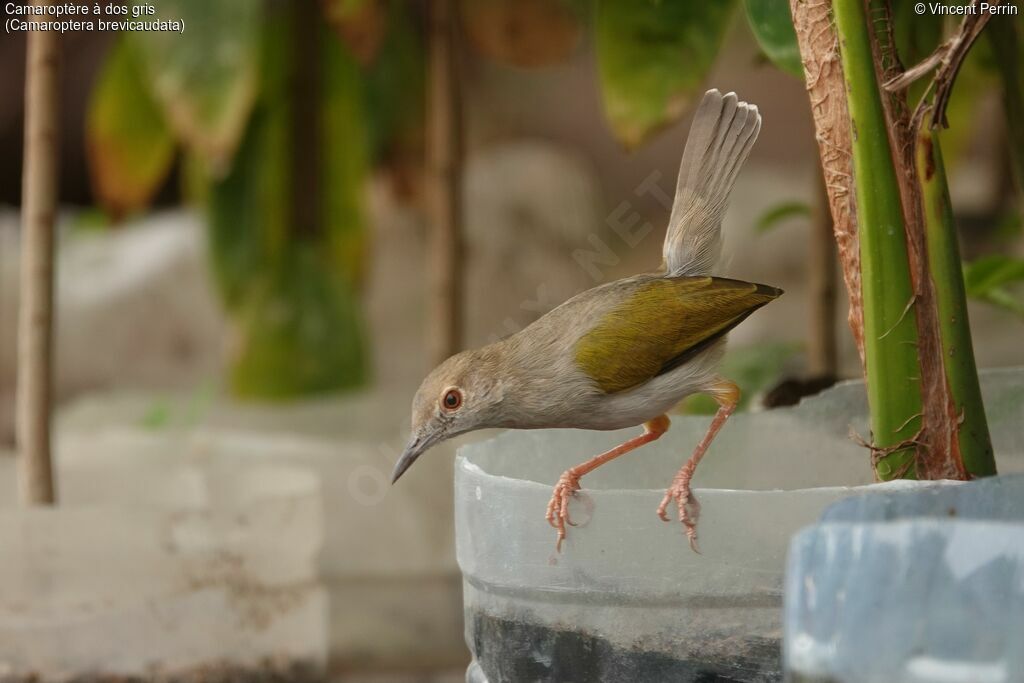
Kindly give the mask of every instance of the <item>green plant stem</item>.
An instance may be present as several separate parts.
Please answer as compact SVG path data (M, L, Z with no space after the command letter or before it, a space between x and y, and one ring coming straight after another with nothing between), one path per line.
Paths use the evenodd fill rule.
M848 98L848 106L851 119L854 180L861 259L866 370L873 445L877 449L876 474L881 479L917 477L914 462L915 449L908 445L920 429L922 404L917 353L917 329L901 200L889 142L887 122L877 81L871 40L863 0L833 0L833 10Z
M958 432L958 441L962 460L967 472L973 476L990 476L996 473L995 461L980 389L969 324L965 289L956 231L938 132L921 131L916 142L917 173L922 191L929 270L935 286L935 297L938 310L945 377L961 420Z

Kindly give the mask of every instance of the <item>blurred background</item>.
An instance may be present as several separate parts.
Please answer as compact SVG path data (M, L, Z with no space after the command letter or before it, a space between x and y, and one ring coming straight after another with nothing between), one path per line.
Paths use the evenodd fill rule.
M778 34L777 2L640 3L557 0L464 0L431 25L438 4L420 0L272 0L248 2L165 0L156 4L157 17L184 19L184 32L73 32L62 35L55 378L58 485L61 503L99 504L127 489L144 499L148 480L129 480L146 457L171 472L182 463L209 463L226 483L239 481L250 462L292 463L315 473L321 510L315 564L328 620L321 635L332 672L347 680L460 680L468 655L462 641L461 584L453 550L451 471L455 445L434 451L393 490L386 481L408 432L408 406L421 378L446 350L479 345L516 331L573 294L601 282L656 267L692 106L707 87L735 91L762 111L763 131L732 196L720 274L780 286L787 295L731 333L727 365L746 391L747 409L788 403L861 370L846 324L846 298L834 259L808 102L795 54ZM1024 363L1019 257L1024 256L1020 192L1014 181L1000 76L983 48L973 51L950 107L951 128L944 143L967 268L976 354L981 368ZM13 487L14 406L26 35L0 35L0 442L3 485ZM96 462L118 468L115 482L82 476ZM456 201L456 219L439 226L445 197ZM682 408L697 413L709 407L697 399Z

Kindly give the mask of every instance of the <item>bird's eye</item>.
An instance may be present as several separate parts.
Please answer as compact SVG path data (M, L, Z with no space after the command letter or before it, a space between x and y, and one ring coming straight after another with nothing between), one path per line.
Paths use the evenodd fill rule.
M461 392L457 389L452 388L447 391L442 398L442 404L445 409L449 411L453 411L458 409L461 406L463 399Z

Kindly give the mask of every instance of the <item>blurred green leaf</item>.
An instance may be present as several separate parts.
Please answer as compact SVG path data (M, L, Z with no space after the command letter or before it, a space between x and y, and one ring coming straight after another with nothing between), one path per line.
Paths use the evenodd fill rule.
M943 14L927 12L919 15L915 8L916 0L892 0L892 31L898 57L903 65L908 68L920 62L930 55L942 43L945 21ZM932 78L931 73L912 83L907 90L907 101L912 110L920 100ZM944 151L947 162L952 164L955 158L950 155L950 151L944 144Z
M1024 217L1019 213L1011 210L999 218L993 234L994 239L1000 243L1008 243L1013 241L1024 235Z
M322 165L321 218L329 254L328 265L347 279L348 287L355 292L360 288L368 258L368 245L364 205L365 183L369 170L368 134L361 72L353 58L340 43L325 36L322 54L323 63L322 74Z
M579 44L582 33L581 16L583 9L580 0L475 0L461 3L462 24L469 42L479 54L499 62L521 67L541 67L560 63L569 58Z
M990 51L983 41L978 41L973 46L960 70L946 111L949 127L942 135L943 154L947 168L954 168L963 157L976 133L977 110L984 100L984 94L995 86L993 70L985 65L991 61ZM916 0L893 0L893 27L894 39L901 62L908 68L925 59L937 49L954 25L958 25L961 17L929 12L918 14L915 9ZM913 109L925 94L934 74L934 71L912 83L907 92L909 106ZM963 4L952 0L942 0L947 5Z
M185 151L181 156L181 161L179 167L179 190L183 203L198 207L205 206L209 203L210 187L212 181L211 174L203 158L191 152Z
M205 0L163 0L157 3L134 1L136 6L148 5L156 8L156 16L147 19L184 20L185 33L149 31L128 33L128 39L136 45L142 58L147 81L151 86L175 135L187 146L204 157L214 173L220 175L226 173L243 133L256 96L260 27L263 16L263 3L251 1L229 2L209 2Z
M976 122L980 120L979 109L985 101L985 95L991 92L997 87L998 81L991 71L982 66L990 57L990 51L986 41L977 41L963 63L952 91L946 112L949 126L942 134L942 152L947 168L954 168L966 155L979 130Z
M360 69L341 43L322 25L320 60L319 152L312 163L320 162L319 229L310 234L294 234L291 125L295 125L289 87L292 68L291 32L286 17L267 27L262 60L262 92L230 174L211 184L209 205L211 252L218 284L238 329L230 384L238 394L253 397L276 398L349 387L364 381L366 354L357 290L366 259L366 226L362 196L367 173L366 135Z
M745 410L756 396L775 385L782 377L786 364L800 352L802 346L792 343L763 343L753 346L731 349L727 351L721 366L722 375L728 377L740 387L741 395L738 410ZM704 394L694 394L685 399L679 406L679 412L687 414L713 414L718 410L718 405L713 398Z
M109 229L112 225L110 212L101 208L95 207L86 207L75 212L72 217L71 224L72 230L79 232L101 232Z
M688 2L664 0L598 0L596 16L596 53L605 114L616 137L628 148L635 148L657 131L679 119L703 91L702 84L717 54L734 7L734 0L716 0L708 2Z
M893 37L901 62L907 67L913 66L931 54L942 42L945 19L943 14L927 12L920 14L915 11L916 0L892 0L893 28ZM928 83L927 79L921 79L918 83Z
M210 249L214 275L228 310L237 309L251 293L254 283L262 272L272 268L284 249L289 214L287 189L287 111L285 106L260 105L254 113L230 175L210 186L208 209Z
M209 380L204 380L195 390L184 396L164 396L155 398L138 419L139 425L146 429L161 430L172 428L183 429L190 429L199 425L209 412L216 395L216 384Z
M374 160L392 159L410 156L419 159L422 155L424 140L425 76L425 55L423 42L411 15L408 3L403 0L391 0L388 27L378 58L364 71L368 134L370 153Z
M275 267L281 261L286 245L290 217L289 128L291 120L288 92L288 76L291 63L286 25L281 21L265 27L260 57L261 93L229 174L221 179L211 181L208 198L210 252L215 276L227 308L231 310L237 309L251 293L260 274ZM206 173L205 163L195 160L201 167L198 173Z
M241 309L239 320L242 337L238 355L231 372L232 389L240 396L281 399L357 386L366 381L364 332L357 297L345 278L333 268L328 258L313 245L298 243L286 255L281 267L264 274L257 290Z
M807 203L798 201L786 201L778 204L768 209L760 218L756 226L757 232L766 232L790 218L797 217L810 217L812 214L812 209Z
M1024 316L1024 300L1011 291L1010 286L1024 283L1024 259L999 254L981 258L964 264L964 276L967 296L990 303L1010 311L1020 316Z
M321 0L325 17L328 23L345 43L349 51L361 65L366 66L374 61L381 47L387 27L389 17L385 5L387 0Z
M149 408L140 419L140 424L143 428L153 430L161 429L169 425L171 414L171 409L166 399L157 399Z
M747 19L753 33L765 55L779 68L802 79L804 75L797 37L794 28L788 0L744 0Z
M1024 301L1020 296L1016 296L1005 288L994 288L982 299L994 305L1017 315L1024 318Z
M981 295L993 288L1024 280L1024 260L1004 255L998 254L984 257L968 263L965 269L965 280L969 293Z
M1020 15L1012 22L1010 17L999 17L997 21L990 21L986 29L1001 82L1008 144L1019 196L1024 199L1024 15Z
M85 127L86 148L93 190L99 203L117 220L148 205L170 170L174 155L174 140L159 109L149 94L142 76L138 57L129 41L122 37L116 40L104 64L90 96Z
M233 312L246 300L259 273L272 268L274 257L283 250L288 213L287 177L288 165L287 149L289 116L286 95L288 55L283 29L268 27L265 33L260 62L262 81L260 98L249 121L230 173L218 180L208 179L208 212L210 251L214 274L227 308ZM198 166L193 172L208 176L205 163L198 157L192 161Z

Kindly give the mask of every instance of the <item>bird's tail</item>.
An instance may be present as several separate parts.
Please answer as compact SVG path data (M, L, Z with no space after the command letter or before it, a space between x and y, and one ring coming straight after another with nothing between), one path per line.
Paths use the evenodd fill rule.
M735 93L721 94L716 88L706 92L693 120L682 158L674 201L663 250L663 261L666 272L672 275L708 274L717 262L721 247L721 223L735 180L757 137L761 126L761 118L756 106L739 101Z

